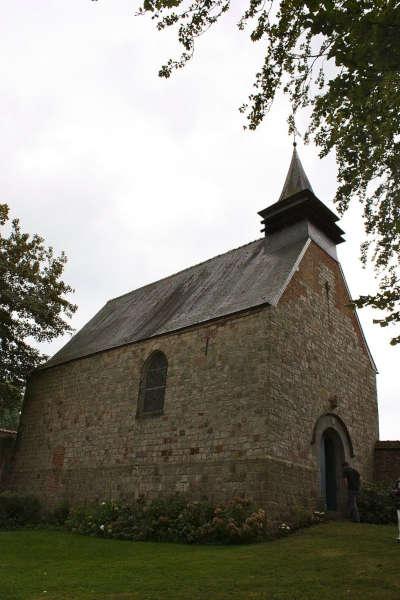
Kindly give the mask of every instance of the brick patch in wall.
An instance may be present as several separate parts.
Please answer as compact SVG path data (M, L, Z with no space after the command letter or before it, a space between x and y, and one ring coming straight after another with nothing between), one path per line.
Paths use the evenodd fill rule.
M52 462L54 468L57 469L62 469L64 464L65 452L65 447L61 446L57 446L53 451Z

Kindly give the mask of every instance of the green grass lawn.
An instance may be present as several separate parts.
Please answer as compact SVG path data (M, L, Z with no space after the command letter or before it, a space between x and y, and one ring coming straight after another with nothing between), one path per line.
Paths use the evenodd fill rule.
M400 600L400 544L395 543L395 527L334 522L312 528L280 540L263 544L240 546L191 546L174 544L136 543L85 537L64 532L23 530L11 532L0 532L0 600L7 600L124 600L316 600Z

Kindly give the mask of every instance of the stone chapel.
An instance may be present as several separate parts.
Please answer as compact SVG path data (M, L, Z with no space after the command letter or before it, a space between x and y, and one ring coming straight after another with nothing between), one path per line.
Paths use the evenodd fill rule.
M29 378L9 486L22 493L33 493L49 508L64 500L74 505L93 500L118 499L184 492L194 498L228 499L239 494L249 496L275 518L284 515L291 506L339 510L343 501L339 483L343 459L355 465L365 480L372 480L374 448L379 436L376 391L376 369L351 300L335 247L344 241L337 216L315 196L295 149L279 201L259 212L266 236L109 301L61 350Z

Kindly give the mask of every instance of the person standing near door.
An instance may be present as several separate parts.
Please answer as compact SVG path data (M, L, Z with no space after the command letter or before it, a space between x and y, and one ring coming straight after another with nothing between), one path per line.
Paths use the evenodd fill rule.
M392 492L393 495L395 500L397 515L398 525L398 533L397 542L399 542L400 544L400 476L395 483Z
M343 462L343 477L346 482L347 492L347 511L348 515L353 522L360 522L360 517L357 502L360 490L360 475L358 471L350 466L348 462Z

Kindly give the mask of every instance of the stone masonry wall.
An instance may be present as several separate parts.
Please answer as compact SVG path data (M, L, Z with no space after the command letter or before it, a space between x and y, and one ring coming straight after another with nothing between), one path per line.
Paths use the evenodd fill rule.
M393 484L396 480L400 478L400 441L380 441L376 443L375 452L375 481L389 483Z
M12 461L16 436L16 432L11 430L0 429L0 490L4 487L8 475L10 470Z
M372 367L356 316L350 305L350 299L338 264L313 242L302 260L300 269L287 289L276 310L271 313L271 330L273 327L274 351L270 357L271 404L284 404L286 412L291 412L290 431L286 436L278 436L284 427L285 414L281 411L272 429L276 432L275 443L281 452L294 459L300 457L312 463L311 453L318 454L318 448L310 448L309 437L304 434L321 414L332 413L338 415L346 425L356 452L352 462L361 473L364 480L373 480L374 446L379 437L376 395L376 374Z
M21 491L34 493L50 506L64 499L76 504L88 500L158 494L179 491L221 499L245 493L267 508L272 517L283 516L291 506L316 506L320 494L318 452L312 442L312 432L318 418L328 412L337 414L347 425L355 450L354 462L365 478L372 478L374 444L378 438L375 376L351 309L344 307L349 300L337 264L312 242L278 307L264 307L204 325L108 351L40 372L29 383L20 427L12 486ZM150 353L157 349L164 351L169 362L164 415L150 418L135 417L142 366Z

